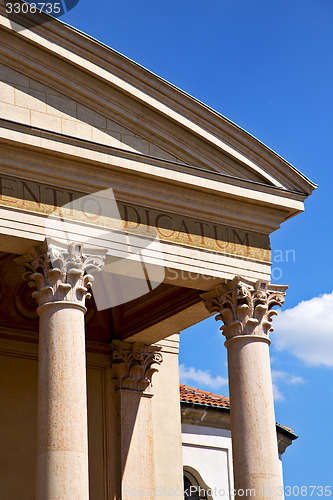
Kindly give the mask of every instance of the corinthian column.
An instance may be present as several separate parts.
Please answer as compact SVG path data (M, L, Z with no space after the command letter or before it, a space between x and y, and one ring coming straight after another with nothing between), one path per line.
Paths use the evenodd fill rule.
M39 336L38 420L37 471L37 499L42 500L85 500L89 499L88 484L87 398L86 393L85 331L84 329L85 299L91 297L87 290L93 278L89 273L102 267L103 263L103 252L85 253L80 245L64 246L56 242L49 241L39 247L33 248L25 255L16 259L21 269L23 276L31 285L37 287L35 294L39 304L37 311L40 317Z
M227 340L225 344L228 350L229 387L234 474L234 487L236 491L236 498L250 497L250 489L252 498L266 500L279 498L279 486L281 486L281 476L279 466L269 351L269 332L273 331L271 318L278 313L271 308L283 305L286 287L259 281L253 283L237 277L226 285L220 285L210 292L204 293L202 297L209 312L218 314L215 318L224 322L221 329Z
M152 390L152 376L157 370L162 361L162 356L157 348L138 343L129 343L118 341L112 341L112 368L116 376L114 380L119 396L120 414L121 464L122 498L137 498L141 497L147 500L152 500L156 498L152 415L151 399L153 395Z

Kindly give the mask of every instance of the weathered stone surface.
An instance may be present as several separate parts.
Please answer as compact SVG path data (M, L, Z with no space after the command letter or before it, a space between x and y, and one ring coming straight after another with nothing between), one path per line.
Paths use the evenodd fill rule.
M103 257L100 252L96 255L85 254L81 246L73 244L67 246L51 241L45 241L43 245L32 249L25 255L16 259L25 279L38 288L34 294L39 303L38 312L40 319L38 393L38 433L37 456L37 498L41 500L80 499L88 499L88 449L85 340L84 327L85 299L89 296L88 289L92 276L83 273L98 269L103 265Z
M132 343L112 341L112 368L116 375L114 380L119 396L120 420L121 462L122 492L124 497L135 496L134 491L144 492L144 498L151 500L156 499L155 486L155 471L153 433L152 400L151 383L153 374L158 371L158 367L162 363L163 359L159 348L138 343Z
M278 490L281 482L276 435L274 406L269 351L269 333L272 329L272 317L277 313L271 307L283 304L286 286L272 285L262 281L252 282L237 277L226 285L220 285L210 292L204 293L202 297L209 312L218 313L216 319L224 321L221 331L227 337L229 384L231 424L234 474L236 498L242 498L246 490L254 490L256 499L265 500L278 498Z

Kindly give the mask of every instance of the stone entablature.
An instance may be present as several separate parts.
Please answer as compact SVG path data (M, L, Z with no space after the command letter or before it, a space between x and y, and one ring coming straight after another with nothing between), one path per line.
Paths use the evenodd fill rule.
M184 216L166 211L158 210L151 207L138 205L117 200L120 219L105 216L93 219L88 211L84 212L77 209L80 204L75 202L86 195L86 193L17 177L0 174L0 206L14 208L18 210L28 211L48 216L52 214L68 220L79 221L93 226L104 227L108 230L124 231L149 238L155 233L159 240L187 246L194 248L200 248L216 252L269 262L271 256L269 239L267 235L256 232ZM75 203L76 209L70 207ZM95 196L94 201L98 201Z

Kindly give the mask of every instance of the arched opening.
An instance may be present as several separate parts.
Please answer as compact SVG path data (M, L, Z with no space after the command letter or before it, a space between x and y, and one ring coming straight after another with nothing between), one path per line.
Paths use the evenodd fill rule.
M206 493L206 488L201 481L196 478L200 477L198 473L194 474L192 473L197 471L190 472L189 470L184 469L184 500L209 500Z

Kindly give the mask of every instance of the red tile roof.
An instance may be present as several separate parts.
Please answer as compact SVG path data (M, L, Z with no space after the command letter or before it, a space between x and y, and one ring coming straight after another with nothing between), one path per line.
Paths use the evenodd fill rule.
M230 402L229 398L209 392L190 387L180 384L180 400L182 403L201 404L199 405L209 406L217 408L221 408L230 409ZM287 427L280 424L276 424L281 428L296 437L296 435L293 430Z
M211 392L204 391L194 388L188 387L184 385L180 385L180 398L181 402L193 403L197 404L208 405L214 407L230 408L230 403L229 398L211 393Z
M292 434L296 436L295 432L292 429L281 424L277 424L278 426Z

